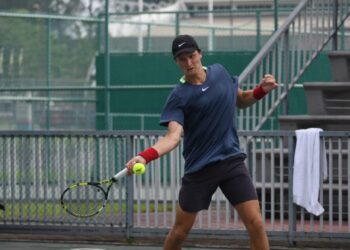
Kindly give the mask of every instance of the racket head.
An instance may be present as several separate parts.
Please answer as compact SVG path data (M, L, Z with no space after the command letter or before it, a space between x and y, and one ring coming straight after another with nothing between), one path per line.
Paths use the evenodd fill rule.
M112 180L105 180L100 182L81 182L73 184L66 188L61 195L61 205L64 210L71 215L77 217L84 218L91 217L101 212L105 206L108 196L108 192L113 182ZM102 183L104 185L108 185L107 191L101 187Z

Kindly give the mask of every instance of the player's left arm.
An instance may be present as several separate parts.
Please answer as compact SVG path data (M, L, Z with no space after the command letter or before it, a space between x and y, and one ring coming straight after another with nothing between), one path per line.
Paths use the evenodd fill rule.
M278 84L277 84L274 76L269 74L266 74L259 85L253 89L243 91L243 90L239 88L237 94L237 102L236 104L238 108L244 108L248 107L252 105L278 86Z

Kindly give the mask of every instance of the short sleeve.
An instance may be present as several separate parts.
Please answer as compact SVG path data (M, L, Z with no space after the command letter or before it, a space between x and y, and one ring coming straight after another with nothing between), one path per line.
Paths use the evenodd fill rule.
M160 125L164 126L168 126L168 122L175 121L182 125L184 125L184 115L181 102L181 99L173 93L171 93L168 98L163 108L163 110L160 119Z
M238 85L239 85L239 77L237 76L231 76L233 84Z

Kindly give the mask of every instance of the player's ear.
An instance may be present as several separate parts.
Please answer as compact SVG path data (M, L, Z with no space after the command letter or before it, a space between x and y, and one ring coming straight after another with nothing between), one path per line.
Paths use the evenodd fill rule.
M197 50L199 54L201 60L202 58L202 53L200 49L197 49Z
M177 58L175 58L175 61L176 65L180 67L179 63L179 59Z

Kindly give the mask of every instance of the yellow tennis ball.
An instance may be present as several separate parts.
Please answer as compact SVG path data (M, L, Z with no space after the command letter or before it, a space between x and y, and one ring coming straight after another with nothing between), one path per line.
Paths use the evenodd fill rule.
M144 173L145 171L145 165L141 163L136 163L133 167L133 173L136 174L140 175Z

